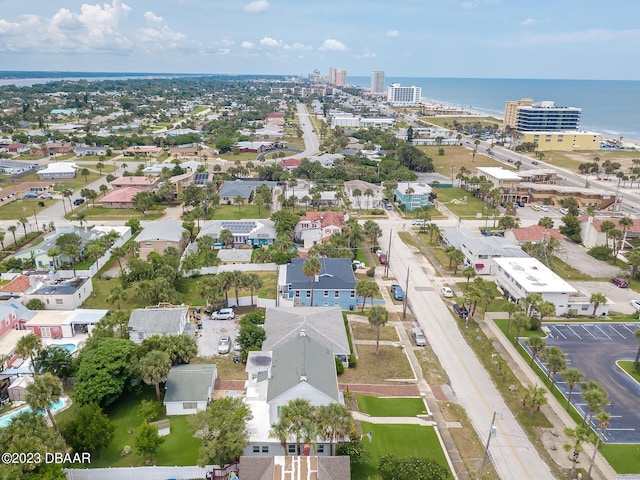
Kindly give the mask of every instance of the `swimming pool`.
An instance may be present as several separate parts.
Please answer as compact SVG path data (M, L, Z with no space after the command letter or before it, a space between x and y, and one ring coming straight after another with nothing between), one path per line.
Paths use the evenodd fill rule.
M69 351L69 353L73 353L75 351L76 347L76 345L74 344L52 344L51 347L58 347L63 348Z
M30 412L33 410L28 406L25 407L0 418L0 428L8 426L11 420L18 415L25 412ZM64 406L64 402L60 399L57 403L52 404L51 409L52 412L58 410ZM44 411L40 414L45 413Z

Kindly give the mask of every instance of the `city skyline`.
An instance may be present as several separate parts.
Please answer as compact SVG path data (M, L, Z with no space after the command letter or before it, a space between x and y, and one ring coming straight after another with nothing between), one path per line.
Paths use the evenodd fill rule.
M106 0L95 5L81 0L15 2L0 0L0 58L6 69L21 70L203 73L222 74L309 74L316 68L325 73L330 66L339 65L353 77L370 76L373 70L382 70L390 77L558 78L563 79L640 79L640 55L635 47L640 39L640 29L635 25L640 13L640 4L615 0L605 3L594 0L555 2L541 0L535 3L492 0L405 1L398 4L372 0L365 7L359 2L294 2L290 0L256 0L208 2L204 0L168 0L164 3L145 0Z

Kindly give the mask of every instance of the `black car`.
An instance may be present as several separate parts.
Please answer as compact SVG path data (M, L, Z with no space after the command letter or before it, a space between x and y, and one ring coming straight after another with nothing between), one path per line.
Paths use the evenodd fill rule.
M85 203L85 199L83 198L78 198L74 200L73 204L76 206L83 205L81 204Z
M453 310L455 311L460 318L463 318L469 316L469 311L465 306L461 306L456 303L452 305Z

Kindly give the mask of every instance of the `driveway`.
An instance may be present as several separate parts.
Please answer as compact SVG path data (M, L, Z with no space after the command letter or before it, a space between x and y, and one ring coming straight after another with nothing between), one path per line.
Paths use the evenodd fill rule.
M595 278L607 278L619 275L621 271L620 267L615 267L605 262L597 260L589 255L584 247L566 239L562 241L561 249L554 254L559 258L580 271Z
M584 287L584 290L590 294L597 293L603 293L616 304L610 307L611 312L626 314L630 314L636 312L636 309L631 306L629 302L632 300L636 300L640 299L640 294L628 288L620 288L610 282L604 281L588 281L584 282L571 282L576 286L580 288Z
M200 332L200 336L196 337L198 348L199 356L208 357L218 355L217 348L219 339L223 336L229 336L233 342L236 335L239 331L239 319L238 315L234 320L211 320L210 315L203 315L202 322L203 326Z

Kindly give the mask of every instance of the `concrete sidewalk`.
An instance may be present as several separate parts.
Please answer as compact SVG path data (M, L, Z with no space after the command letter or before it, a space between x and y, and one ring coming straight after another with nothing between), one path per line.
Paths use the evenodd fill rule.
M359 412L351 412L354 420L377 424L411 424L423 426L437 426L437 423L420 417L375 417Z

